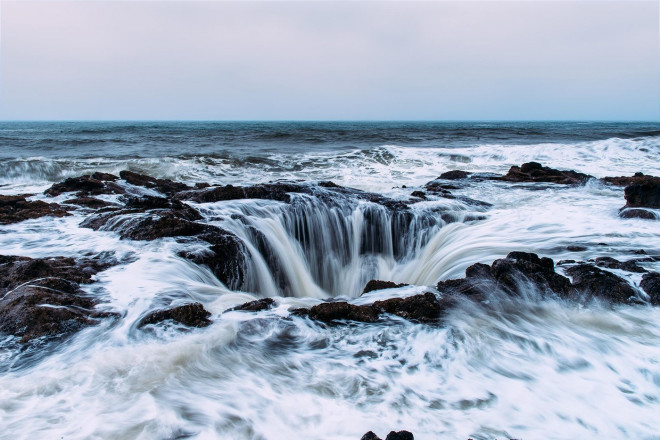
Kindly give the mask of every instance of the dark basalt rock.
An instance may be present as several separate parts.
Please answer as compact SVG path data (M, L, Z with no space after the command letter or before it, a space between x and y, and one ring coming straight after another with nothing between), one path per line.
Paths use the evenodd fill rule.
M635 290L623 279L611 273L587 264L580 264L569 268L565 271L572 279L572 286L580 292L582 292L593 295L597 297L604 298L616 303L629 303L635 296Z
M398 284L391 281L374 280L370 280L365 286L362 293L364 294L373 291L386 289L403 287L409 284L402 283Z
M626 187L624 191L624 196L626 200L625 208L640 208L638 207L660 209L660 177L649 176L643 180Z
M247 249L241 240L236 236L229 232L219 228L211 226L206 226L204 232L197 237L211 245L208 249L201 252L195 252L183 251L179 253L179 256L198 264L207 266L222 283L233 290L240 289L245 280L245 271L248 261L248 253Z
M654 272L649 272L643 276L639 286L644 290L644 292L649 295L650 299L650 303L653 305L660 305L660 273Z
M633 176L627 177L628 176L609 177L605 177L600 180L606 183L617 186L621 186L623 187L638 183L643 183L650 179L654 179L654 176L649 176L645 175L641 172L636 172Z
M175 193L192 189L191 187L183 183L174 181L167 179L157 179L150 176L144 175L130 171L125 170L120 172L120 177L130 184L157 190L157 191L167 195L171 195Z
M159 310L149 313L137 323L139 328L150 324L156 324L167 320L171 320L190 327L205 327L213 323L209 318L212 314L206 310L201 303L192 303L168 309Z
M114 203L106 201L92 197L77 197L77 198L65 200L63 204L71 205L75 205L92 209L99 209L107 207L117 207L118 205Z
M309 318L314 320L328 323L341 320L354 321L370 323L374 322L378 320L378 312L370 306L365 305L359 306L343 302L326 302L314 306L310 309L308 314Z
M427 199L426 194L422 191L415 191L411 193L411 197L419 198L425 200Z
M124 194L126 189L113 182L119 178L111 174L103 173L95 173L91 175L85 175L77 177L68 178L62 182L54 184L44 192L46 195L55 196L68 192L76 192L77 197L87 197L91 195L110 194Z
M436 321L441 315L443 311L454 305L453 298L449 297L443 297L440 301L431 291L426 293L403 298L391 298L386 300L374 302L371 307L376 310L382 313L388 313L413 321L426 323Z
M564 171L542 166L539 162L529 162L521 165L520 167L516 166L512 166L506 175L500 178L501 180L513 182L542 182L574 185L586 183L592 176L581 173L571 170Z
M248 302L230 309L226 311L248 311L253 312L267 310L273 307L277 303L271 298L265 298L257 300Z
M314 306L310 309L294 309L291 314L302 316L307 316L313 320L329 323L340 321L355 321L369 323L376 322L383 313L395 315L414 322L429 323L437 321L444 312L455 305L454 299L450 297L437 298L433 293L428 293L402 298L392 298L381 301L377 301L370 305L356 305L345 302L325 302Z
M91 282L91 276L115 263L106 258L74 260L70 258L58 257L43 259L32 259L27 257L9 256L0 256L0 332L20 336L23 343L42 336L59 337L68 335L85 327L98 323L100 318L115 316L115 314L99 312L93 309L99 303L96 299L89 297L79 288L79 284Z
M439 179L452 180L458 180L467 178L472 173L468 172L459 170L451 170L441 174L438 178Z
M636 261L632 260L622 262L610 257L599 257L595 259L596 266L612 269L617 269L632 272L643 273L648 271L638 265Z
M373 431L369 431L362 436L360 440L381 440Z
M640 208L627 208L623 207L619 213L619 217L627 219L636 218L650 220L660 220L660 216L652 211L646 209Z
M62 217L70 215L64 207L55 203L48 203L39 200L35 201L27 201L24 196L17 195L15 196L8 196L0 195L0 224L8 224L15 223L30 219L39 218L45 216Z
M397 431L399 432L392 431L387 435L386 440L414 440L414 437L412 433L408 431L403 430L401 431Z

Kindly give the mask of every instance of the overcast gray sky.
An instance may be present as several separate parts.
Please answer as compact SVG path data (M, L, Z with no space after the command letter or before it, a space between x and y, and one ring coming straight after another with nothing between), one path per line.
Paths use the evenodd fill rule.
M591 119L660 120L659 13L658 1L601 1L380 2L48 1L1 1L0 110L1 119L161 119L338 120L551 119Z

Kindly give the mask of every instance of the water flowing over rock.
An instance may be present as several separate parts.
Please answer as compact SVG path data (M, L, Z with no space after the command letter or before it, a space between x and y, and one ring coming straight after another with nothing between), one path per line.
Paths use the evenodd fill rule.
M629 283L622 278L610 272L602 270L589 264L580 264L569 268L565 271L572 279L572 286L579 292L610 300L615 303L629 303L635 298L636 293Z
M52 196L57 196L63 193L70 192L76 192L76 197L88 197L92 195L109 194L123 194L126 192L124 188L114 182L120 178L111 174L97 172L91 175L85 175L77 177L68 178L62 182L54 184L43 193Z
M594 176L592 176L571 170L559 170L544 166L537 162L529 162L521 165L520 167L516 166L512 166L506 175L501 178L501 180L513 182L539 182L565 184L574 185L587 183L585 182Z
M201 303L191 303L167 309L159 310L151 312L142 318L138 323L138 327L143 327L147 325L159 323L170 320L184 325L190 327L204 327L209 326L212 322L209 318L212 314L206 310Z
M47 203L41 200L31 201L27 201L25 197L20 195L14 196L10 196L0 195L0 224L6 224L17 223L25 220L43 217L45 216L62 217L71 215L67 211L65 207L55 203Z
M640 283L640 286L649 297L650 299L650 303L654 305L660 305L660 273L655 272L651 272L644 275Z
M640 267L635 260L631 260L622 262L611 257L599 257L594 260L597 266L606 268L624 270L624 271L642 273L647 272L645 268Z
M100 318L117 316L111 313L97 311L95 307L99 302L98 298L87 296L78 285L91 282L91 276L115 263L108 259L88 259L76 261L70 258L57 257L45 259L35 259L13 256L0 256L0 332L19 336L24 343L43 336L56 337L68 335L88 326L97 324Z
M167 179L157 179L153 177L126 170L120 172L120 177L130 184L147 188L154 189L161 193L168 195L172 195L175 193L182 191L190 190L191 187L183 183L174 181Z
M397 284L391 281L374 280L370 280L365 286L362 293L367 293L372 291L386 289L403 287L408 284L402 283Z
M232 308L226 311L248 311L253 312L267 310L275 306L276 302L271 298L265 298L245 303Z
M442 314L455 305L454 299L450 297L443 297L439 298L431 292L403 298L392 298L375 302L369 305L357 305L342 301L325 302L316 305L309 309L296 309L292 311L294 315L303 316L308 316L310 319L327 323L342 321L353 321L371 323L378 321L382 314L388 314L398 316L414 322L427 323L433 323L438 321Z

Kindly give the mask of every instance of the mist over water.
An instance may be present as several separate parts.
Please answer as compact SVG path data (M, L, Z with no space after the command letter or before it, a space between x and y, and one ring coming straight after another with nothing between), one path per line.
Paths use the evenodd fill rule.
M151 241L120 240L116 232L81 228L82 212L63 218L45 217L0 227L0 253L7 255L76 257L111 252L123 263L100 273L83 289L104 299L102 308L120 313L122 318L83 330L62 344L22 347L8 335L0 339L0 438L131 439L357 439L371 429L383 437L391 430L410 429L417 439L660 439L660 309L642 305L581 304L545 298L530 288L524 299L498 298L488 309L464 300L438 326L420 325L394 317L375 323L326 326L289 314L290 309L310 306L332 297L361 304L384 298L433 291L438 280L462 277L466 268L477 261L488 264L514 250L528 251L557 260L584 260L605 256L629 261L641 248L649 255L660 255L660 228L657 221L618 218L624 190L593 179L582 187L471 180L452 192L456 199L415 200L405 217L347 191L341 195L319 186L311 194L293 194L291 204L270 200L239 200L192 204L208 222L238 235L249 253L248 277L235 285L223 285L210 270L177 256L182 250L193 251L200 244L167 238ZM571 169L598 177L660 173L660 124L646 123L282 123L0 123L0 194L34 194L33 199L63 202L69 196L45 197L41 191L64 178L101 171L117 174L125 169L182 182L243 185L283 180L313 185L323 180L409 202L411 193L449 169L504 174L511 166L534 160L557 169ZM137 328L139 319L154 309L197 301L213 314L211 327L193 330L173 324ZM276 297L277 308L257 313L223 312L236 305L260 297ZM410 285L360 296L365 283L374 278ZM614 270L637 287L642 274ZM660 271L657 260L639 263L648 270Z

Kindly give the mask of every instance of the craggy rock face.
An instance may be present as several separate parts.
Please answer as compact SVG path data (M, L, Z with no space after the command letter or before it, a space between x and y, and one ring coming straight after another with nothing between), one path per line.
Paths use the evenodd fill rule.
M615 303L629 303L635 296L635 291L625 280L612 273L587 264L580 264L566 270L567 274L571 276L573 286L577 291L593 295L602 298L607 299Z
M626 187L625 190L626 207L641 207L659 209L660 207L660 177L647 176L649 177L642 181Z
M537 162L529 162L521 165L520 167L516 166L512 166L506 175L501 178L501 180L515 182L543 182L575 185L582 184L593 177L585 174L570 170L563 171L543 166Z
M69 258L58 257L46 259L31 259L26 257L0 256L0 332L21 337L21 342L26 342L43 336L58 337L73 333L85 327L98 323L99 319L115 315L97 311L93 308L98 304L97 300L90 298L80 289L79 283L90 283L92 275L112 265L111 261L89 260L75 261Z
M150 176L140 174L130 171L125 170L120 172L120 177L128 183L136 186L140 186L156 190L163 194L170 195L182 191L190 190L191 187L183 183L174 181L167 179L157 179Z
M138 327L142 327L146 325L158 323L169 320L191 327L205 327L213 323L209 318L212 314L206 310L201 303L191 303L167 309L154 311L148 314L140 320Z
M640 286L649 297L651 305L660 305L660 273L655 272L651 272L644 275L640 283Z
M648 179L649 177L653 178L653 176L647 176L640 172L636 172L633 176L627 177L628 176L609 177L605 177L600 180L606 183L617 186L621 186L625 187L637 183L642 183Z
M391 281L374 280L370 280L365 286L362 294L367 293L373 291L385 289L396 288L407 286L407 284L403 283L398 284Z
M62 217L70 215L65 208L58 204L54 203L49 204L43 201L27 201L25 197L21 196L8 196L0 195L0 224L8 224L20 222L26 220L47 216Z
M59 183L54 184L43 193L52 196L57 196L66 192L76 192L77 197L89 197L90 195L111 194L124 194L126 190L119 185L113 182L119 178L111 174L103 173L95 173L91 175L85 175L78 177L69 178Z

